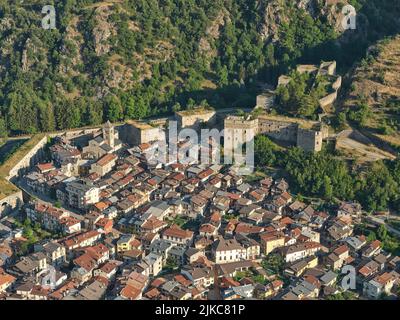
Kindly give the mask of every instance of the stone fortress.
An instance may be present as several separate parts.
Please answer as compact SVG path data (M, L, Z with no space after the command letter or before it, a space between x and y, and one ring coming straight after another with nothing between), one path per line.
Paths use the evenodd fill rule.
M122 139L127 142L132 146L136 146L141 144L148 143L152 141L156 141L161 140L165 138L164 130L162 129L161 125L156 125L145 122L144 121L128 120L124 126L120 130L120 135Z
M233 133L240 129L245 130L251 127L258 134L264 134L274 139L274 140L292 144L307 151L314 152L318 152L322 150L323 141L328 138L329 134L328 126L321 121L312 121L288 117L269 114L273 109L275 102L275 91L268 88L261 94L257 96L255 110L260 108L263 112L254 119L251 116L246 118L244 117L230 116L224 120L225 136L228 140L233 138ZM314 65L298 65L296 69L300 74L305 73L314 74L316 77L321 76L325 76L329 81L331 89L327 96L321 98L319 102L321 109L325 112L336 101L342 82L342 77L336 74L336 60L329 62L322 62L320 66ZM283 75L279 77L277 87L287 85L291 80L289 76Z
M225 120L224 124L225 134L225 142L229 141L232 139L238 139L237 135L240 129L244 135L248 129L252 129L255 134L264 134L274 139L275 140L295 145L307 151L314 152L318 152L322 150L323 139L328 138L328 127L321 122L313 121L308 121L280 116L268 115L261 115L256 118L249 116L247 118L242 116L228 116ZM243 141L247 141L245 137L242 137Z
M329 91L326 96L320 98L319 101L320 108L325 112L329 111L329 109L336 101L338 96L338 92L342 85L342 77L336 74L336 68L337 66L336 61L331 61L329 62L322 62L319 66L315 65L298 65L296 69L298 73L302 74L306 73L314 75L316 78L320 76L324 76L329 83ZM266 89L263 93L257 96L256 106L268 111L272 110L275 102L275 91L270 89ZM291 80L290 76L285 75L281 75L278 80L277 88L281 86L287 86Z

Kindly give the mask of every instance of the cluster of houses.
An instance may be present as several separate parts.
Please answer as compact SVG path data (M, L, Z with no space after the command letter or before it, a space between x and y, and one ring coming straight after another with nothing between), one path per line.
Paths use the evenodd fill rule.
M317 210L314 206L298 200L291 194L288 182L283 179L266 176L254 181L238 175L230 166L214 164L178 163L155 165L144 156L145 150L152 147L151 141L132 148L124 148L113 129L108 123L101 135L80 151L64 139L56 139L50 150L52 162L36 165L24 178L29 189L37 195L53 199L52 203L36 199L24 207L24 214L33 226L47 231L53 237L40 239L21 255L23 245L27 240L26 229L13 217L2 218L0 225L0 299L69 300L96 300L103 299L130 300L149 299L153 300L224 299L279 299L288 300L323 299L342 292L341 273L344 266L354 267L357 286L352 290L356 295L368 298L379 298L383 295L395 296L400 282L400 258L384 251L380 240L368 241L364 235L355 232L355 227L363 216L360 204L343 202L332 212Z

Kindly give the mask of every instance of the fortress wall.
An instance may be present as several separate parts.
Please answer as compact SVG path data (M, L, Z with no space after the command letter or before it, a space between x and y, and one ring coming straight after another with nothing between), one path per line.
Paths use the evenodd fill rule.
M202 124L205 123L214 126L216 123L217 116L215 111L211 111L209 112L205 112L189 114L180 113L176 113L176 118L178 122L178 128L192 128L196 130L200 129Z
M10 170L8 175L7 180L12 180L15 178L21 176L25 172L31 167L39 163L44 157L44 147L47 143L47 136L44 136L17 164Z
M146 128L141 128L132 124L126 124L120 128L120 139L131 146L135 146L153 141L157 141L165 138L165 133L161 128L157 127L146 126Z
M259 119L259 133L267 135L275 139L292 143L296 143L297 139L298 124L291 122L280 121L265 119Z
M336 80L332 85L332 88L337 91L341 88L342 84L342 77L340 76L338 76Z
M324 109L326 107L333 104L336 100L338 95L337 92L334 92L319 100L320 107Z

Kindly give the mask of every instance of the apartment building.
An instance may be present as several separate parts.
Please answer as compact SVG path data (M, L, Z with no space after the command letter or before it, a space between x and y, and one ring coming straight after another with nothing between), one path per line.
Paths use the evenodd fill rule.
M67 196L65 200L67 204L71 207L76 208L81 210L85 210L92 204L94 204L100 201L100 189L91 185L87 185L82 182L69 182L66 187L66 194Z

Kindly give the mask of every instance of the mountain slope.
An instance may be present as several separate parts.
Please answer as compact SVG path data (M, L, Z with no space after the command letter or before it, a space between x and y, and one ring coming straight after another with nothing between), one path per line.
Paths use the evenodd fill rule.
M340 43L345 41L338 28L343 17L340 9L347 1L319 0L144 0L133 1L123 0L104 1L82 0L70 0L54 1L57 13L57 30L42 30L40 22L42 18L41 8L50 1L32 0L12 3L2 0L0 6L0 112L11 134L27 133L98 124L105 120L117 121L132 118L140 118L164 113L198 103L207 103L217 107L245 107L253 105L258 82L274 82L277 76L298 60L313 62L330 58L346 59L347 53L342 52ZM340 42L335 42L336 37L341 37Z
M376 137L393 145L400 148L400 135L399 131L400 127L400 35L383 41L368 50L367 58L363 60L355 71L352 77L352 83L350 92L346 97L345 107L344 112L347 112L347 118L354 123Z

